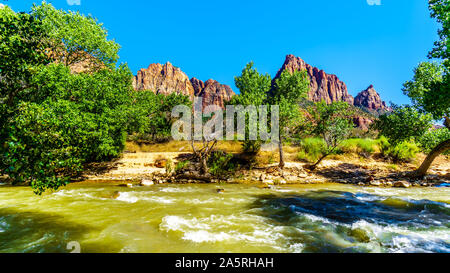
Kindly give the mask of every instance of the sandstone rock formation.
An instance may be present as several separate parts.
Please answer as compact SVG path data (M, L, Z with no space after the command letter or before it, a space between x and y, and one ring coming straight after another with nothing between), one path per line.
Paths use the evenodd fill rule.
M190 96L193 100L194 95L203 97L203 107L213 104L217 105L223 108L226 101L230 100L235 94L231 88L227 85L223 85L216 81L211 79L205 82L195 78L189 79L187 75L178 68L175 67L169 62L164 65L158 64L152 64L146 69L141 69L133 79L133 86L136 91L145 90L151 90L157 94L163 94L167 95L172 93L176 93Z
M178 68L173 66L169 61L165 64L151 64L147 69L143 69L139 70L137 74L133 80L133 86L135 90L151 90L157 94L163 94L168 95L172 93L176 93L186 95L192 98L194 97L194 89L187 75Z
M225 102L230 100L235 94L231 88L227 85L221 84L216 81L211 79L205 82L195 78L191 78L191 83L194 89L194 93L196 97L203 97L203 109L209 105L217 105L224 109L225 106Z
M308 96L310 100L317 102L324 100L328 103L339 101L344 101L353 105L354 98L348 93L346 84L340 80L336 75L328 74L321 70L308 64L300 58L293 55L287 55L283 65L276 75L275 79L279 77L284 70L287 70L291 72L306 70L310 78L310 90Z
M367 89L361 92L356 96L354 101L354 105L360 107L364 107L368 109L369 110L375 111L384 110L388 110L388 107L387 107L385 102L381 100L380 96L376 91L373 86L374 85L370 85Z

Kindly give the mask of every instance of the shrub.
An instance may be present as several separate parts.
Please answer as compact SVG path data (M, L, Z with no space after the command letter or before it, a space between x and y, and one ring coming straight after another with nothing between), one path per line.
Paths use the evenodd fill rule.
M416 143L404 141L394 146L390 151L390 155L394 161L395 162L411 162L416 156L420 151L419 147L415 144Z
M184 160L186 161L181 161L176 164L175 168L175 172L179 172L186 168L190 163L190 161L188 160Z
M317 161L322 155L326 153L327 149L327 146L324 140L320 138L306 138L301 141L300 145L301 147L301 151L297 154L297 158L300 160L305 160L310 162L314 161Z
M174 170L174 164L172 160L171 159L167 159L166 166L165 164L165 169L167 174L171 174Z
M231 172L235 170L235 166L231 161L234 155L220 151L216 151L211 154L211 155L208 161L208 164L209 172L213 175L217 176L225 174Z
M423 152L427 154L431 152L434 148L444 141L448 139L450 139L450 130L446 128L440 128L442 129L433 130L429 131L423 135L421 139L420 140L420 148L421 146ZM443 154L447 155L450 155L450 151L448 151Z
M411 162L416 156L420 152L420 148L413 142L404 141L399 143L395 145L390 144L388 140L384 136L378 140L382 154L387 158L395 162Z
M339 147L342 152L347 153L356 153L362 156L367 157L368 157L375 152L378 145L378 142L375 140L367 138L363 139L359 138L353 138L355 139L350 139L343 141L343 142Z

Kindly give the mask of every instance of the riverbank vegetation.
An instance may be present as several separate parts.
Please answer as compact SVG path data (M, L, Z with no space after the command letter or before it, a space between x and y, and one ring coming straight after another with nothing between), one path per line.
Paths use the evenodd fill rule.
M308 162L304 167L305 171L324 171L319 167L326 158L351 155L364 159L370 158L393 164L401 164L414 161L421 152L427 155L421 167L409 175L419 178L424 176L437 156L443 153L447 155L450 147L450 100L448 48L448 5L442 1L430 0L431 15L441 24L440 39L429 56L436 61L420 64L415 70L415 77L405 84L403 92L411 98L411 106L392 106L392 111L380 115L367 133L355 130L353 120L358 110L344 102L311 102L306 100L309 82L306 72L284 72L274 81L269 75L259 73L252 62L234 80L241 93L226 103L230 105L279 105L280 136L275 143L278 153L262 149L263 140L250 140L248 136L242 141L219 142L205 138L201 141L169 142L173 119L171 115L172 108L177 105L192 106L191 97L175 94L168 95L155 94L154 90L134 92L131 81L133 75L127 65L117 63L120 45L108 38L106 29L92 17L56 9L50 4L35 5L29 13L17 13L6 7L0 9L0 175L14 184L28 183L38 195L49 189L56 189L81 176L89 164L110 161L120 157L125 152L160 152L188 153L186 157L173 161L169 158L159 164L171 174L183 174L184 170L201 169L203 178L239 176L239 169L251 170L262 165L281 176L276 181L283 181L283 171L289 161ZM445 128L433 129L433 121L444 121ZM297 178L304 174L296 171Z

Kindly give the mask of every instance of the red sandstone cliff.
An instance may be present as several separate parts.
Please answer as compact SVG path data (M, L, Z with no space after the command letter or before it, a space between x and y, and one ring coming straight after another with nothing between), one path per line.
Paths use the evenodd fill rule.
M223 108L226 101L230 100L235 94L229 86L221 84L213 79L204 82L193 77L190 81L186 74L168 62L164 65L158 64L152 64L146 69L141 69L133 79L133 86L135 90L151 90L158 94L163 94L167 95L173 93L188 95L192 98L195 96L199 96L203 97L203 107L213 104L217 105Z
M151 90L157 94L163 94L167 95L172 93L176 93L190 96L192 99L194 96L194 89L187 75L178 68L174 67L170 62L163 65L159 64L151 64L147 69L143 69L139 70L137 74L133 80L133 86L135 90Z
M195 96L203 98L203 109L209 105L217 105L224 109L225 105L225 102L230 100L235 94L231 88L227 85L221 84L216 81L211 79L205 82L192 77L191 82L194 88Z
M310 79L310 90L308 96L310 100L317 102L324 100L328 103L339 101L344 101L353 105L353 97L348 93L346 84L340 80L336 75L328 74L321 70L308 64L300 58L293 55L287 55L283 65L276 75L275 79L279 77L283 71L287 70L290 72L306 70Z
M355 98L354 103L355 106L364 107L370 110L376 110L374 111L383 110L388 110L388 107L387 107L385 102L381 100L380 96L376 91L373 86L374 85L370 85L366 90L364 90L358 94Z

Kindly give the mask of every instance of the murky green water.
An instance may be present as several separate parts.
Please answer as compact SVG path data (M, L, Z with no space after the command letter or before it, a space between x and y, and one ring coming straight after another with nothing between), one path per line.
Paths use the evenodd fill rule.
M387 189L377 188L365 188L343 185L313 185L279 187L274 190L265 190L249 185L224 185L225 193L217 194L218 185L165 185L149 187L131 188L97 184L93 185L72 185L57 192L40 197L34 196L29 188L0 186L0 252L69 252L66 245L73 240L79 242L82 252L450 252L450 188ZM117 200L110 197L117 191L121 192Z

